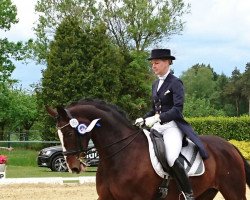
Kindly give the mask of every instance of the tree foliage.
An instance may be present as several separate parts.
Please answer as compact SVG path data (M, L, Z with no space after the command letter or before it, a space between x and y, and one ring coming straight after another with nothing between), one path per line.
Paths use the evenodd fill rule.
M34 30L37 37L33 47L34 53L38 61L46 63L46 60L49 53L49 45L52 40L57 28L64 18L68 16L75 16L84 24L95 26L96 23L105 23L114 42L122 49L129 49L144 50L148 47L164 38L168 39L174 34L179 34L183 29L183 25L184 23L181 18L183 15L189 12L189 4L186 5L183 0L131 0L106 0L102 1L92 0L69 0L65 1L61 0L57 1L40 1L37 2L36 9L39 15L39 20Z
M3 139L4 131L5 128L7 124L11 119L10 117L10 113L8 111L9 106L11 102L10 99L10 95L9 88L11 84L16 81L11 79L11 75L15 67L11 59L15 54L19 48L18 44L17 44L10 42L5 38L0 38L0 109L0 140ZM0 24L0 29L4 30L5 31L9 30L12 24L17 23L17 19L16 18L17 12L16 8L12 3L10 0L3 0L0 5L0 17L1 15Z
M225 114L223 110L221 108L220 110L216 109L212 103L207 99L203 98L204 99L198 98L196 98L192 96L188 96L186 99L186 101L183 112L185 117L197 117L216 116L225 116Z
M37 37L32 46L34 57L38 62L38 63L42 63L46 64L49 52L50 42L53 41L55 33L58 27L66 17L75 16L80 22L81 20L82 25L87 24L88 27L91 24L95 24L94 19L98 18L94 5L96 4L96 0L66 0L68 1L61 0L57 1L47 0L49 1L38 0L35 9L39 16L38 22L35 27L34 30Z
M240 103L242 100L242 85L241 81L242 79L242 75L238 69L236 67L235 69L232 73L232 75L230 79L230 82L226 85L224 89L224 93L227 97L233 101L236 109L236 115L239 116L240 110Z
M102 24L96 25L95 27L83 28L79 20L74 17L66 17L58 28L55 35L55 39L50 46L50 53L48 59L48 67L43 73L42 85L39 96L42 100L42 106L47 105L66 105L73 101L76 101L82 98L90 98L90 97L102 99L111 102L116 103L121 89L121 84L119 80L120 71L124 61L120 53L118 48L111 43L109 38L106 33L106 27Z
M184 82L186 95L195 97L196 98L205 98L210 99L213 93L214 93L215 85L214 77L213 70L212 72L210 65L206 66L203 64L199 65L198 63L190 68L184 73L182 74L181 78L183 82Z
M129 57L124 59L127 60L127 64L124 66L120 66L122 67L120 76L120 80L122 87L120 93L117 98L118 98L118 104L122 108L127 112L131 119L135 119L139 116L144 115L148 110L150 106L151 98L151 85L154 78L151 73L149 69L149 65L146 59L148 55L142 51L130 51L129 55L126 56Z
M11 79L11 75L15 68L15 66L13 63L13 59L16 60L20 60L24 59L25 55L24 55L28 48L24 46L22 42L12 42L10 41L6 38L0 38L0 89L1 91L5 86L1 85L1 84L5 83L9 84L13 84L16 80ZM0 29L4 31L8 31L11 27L11 25L16 24L18 21L16 17L17 13L17 11L16 6L12 4L11 0L2 0L0 6Z
M250 63L247 63L245 69L245 71L242 76L242 95L247 98L248 102L248 113L250 116Z
M183 22L181 17L189 11L189 5L185 5L185 3L181 0L126 0L120 1L114 0L105 0L103 8L103 17L102 17L107 24L111 35L112 35L117 45L124 49L129 48L135 49L141 52L154 43L160 42L163 38L168 39L175 34L179 34L183 29Z
M0 140L3 140L5 133L5 129L13 130L15 127L19 127L19 129L25 129L27 130L31 128L32 123L35 119L34 115L31 113L36 112L34 102L33 105L29 95L23 94L22 91L12 89L17 81L12 79L11 76L15 68L13 60L21 60L25 58L25 53L29 47L25 47L22 42L12 42L5 38L0 38ZM12 25L18 22L17 17L16 19L17 11L16 6L12 4L11 0L2 0L0 4L0 29L6 31L10 29Z
M215 73L210 65L206 66L202 64L198 64L193 66L189 69L183 73L181 77L184 83L186 91L186 107L185 111L188 116L204 116L211 115L215 116L219 115L234 116L238 116L247 113L247 100L249 92L248 78L248 64L244 73L242 75L237 68L233 71L231 77L228 77L223 74L219 75Z
M0 84L2 84L8 81L11 81L10 77L15 67L11 60L11 58L15 53L19 46L14 43L10 42L5 38L0 38ZM0 24L0 29L6 31L10 29L11 25L17 23L16 14L17 16L17 11L15 5L14 6L10 0L3 0L0 5L0 17L1 15ZM6 85L0 85L0 89L3 90L5 86Z
M43 72L42 91L42 98L45 104L53 104L51 105L65 104L83 97L94 97L113 102L117 102L117 94L119 94L121 86L119 80L120 66L123 61L123 59L117 48L111 43L109 38L106 34L106 28L101 24L95 27L87 29L82 29L81 25L77 19L73 17L67 17L58 28L55 36L55 40L51 43L47 69Z
M5 31L10 29L11 25L17 23L18 21L16 17L17 13L17 11L16 6L12 4L11 0L1 0L0 9L0 17L1 15L0 22L0 29L5 30Z
M15 89L10 89L10 87L6 84L2 84L4 87L0 94L0 140L4 140L4 138L6 130L11 131L19 131L26 132L27 135L33 124L37 119L38 110L37 109L36 97L21 90Z

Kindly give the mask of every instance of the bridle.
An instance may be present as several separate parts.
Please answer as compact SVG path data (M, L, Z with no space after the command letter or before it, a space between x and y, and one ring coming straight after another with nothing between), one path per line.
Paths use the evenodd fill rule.
M86 154L88 150L88 149L83 148L82 144L81 143L81 137L83 136L78 133L75 134L77 134L78 148L78 149L67 150L62 152L63 155L65 156L77 154L82 154L80 153ZM64 128L71 125L69 124L71 123L69 123L65 124L65 125L61 127L57 127L57 129L61 131ZM74 134L76 131L77 130L74 130Z
M106 149L111 147L115 145L120 143L121 142L125 141L132 137L133 138L125 145L117 151L106 157L102 160L110 159L109 158L113 157L119 153L131 144L142 131L142 129L139 129L138 131L134 133L127 136L126 137L114 142L103 147L100 149ZM92 149L94 147L90 148L84 149L81 142L81 137L85 136L83 135L81 135L75 126L74 130L75 128L74 132L77 132L78 149L74 149L65 151L62 152L64 156L73 155L79 154L79 155L83 153L85 155L86 155L88 151ZM70 126L73 128L71 125L71 123L69 122L61 127L57 127L58 130L62 130L64 128ZM70 119L70 120L74 119L71 114L66 108L65 110L68 115ZM90 134L92 133L91 131ZM133 137L131 136L135 136Z
M63 155L65 156L78 154L79 155L84 154L82 155L86 155L89 150L93 148L86 148L88 149L83 148L81 141L81 137L83 137L85 133L90 132L91 132L94 127L94 126L98 126L98 124L97 122L101 119L96 119L91 122L88 126L85 124L79 124L78 120L72 116L69 110L65 109L64 109L70 119L68 123L60 127L57 126L57 129L61 131L62 129L67 127L69 126L74 129L74 133L76 133L77 137L78 149L67 150L62 152ZM58 117L57 118L58 120Z

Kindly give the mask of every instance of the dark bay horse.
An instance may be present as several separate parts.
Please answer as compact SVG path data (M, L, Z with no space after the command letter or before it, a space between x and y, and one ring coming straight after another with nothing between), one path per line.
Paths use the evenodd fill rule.
M66 108L59 107L55 110L51 108L47 107L49 114L57 119L57 123L58 133L64 149L64 153L69 168L72 172L79 173L85 169L82 160L90 139L92 139L99 153L100 161L97 171L96 178L96 186L99 200L153 200L162 181L162 179L155 173L150 160L147 140L141 129L132 125L124 115L115 107L102 101L92 100L81 100L70 105ZM250 187L250 166L236 148L224 139L214 136L200 136L209 154L209 158L204 161L206 171L202 176L190 177L190 179L196 200L213 200L219 190L226 200L246 200L246 182ZM174 180L170 180L168 195L165 200L174 200L183 199Z

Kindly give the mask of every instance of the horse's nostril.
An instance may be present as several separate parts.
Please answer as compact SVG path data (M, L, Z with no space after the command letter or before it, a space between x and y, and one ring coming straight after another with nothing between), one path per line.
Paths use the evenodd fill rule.
M72 173L76 173L79 174L80 172L81 171L77 168L75 167L71 169L72 171Z

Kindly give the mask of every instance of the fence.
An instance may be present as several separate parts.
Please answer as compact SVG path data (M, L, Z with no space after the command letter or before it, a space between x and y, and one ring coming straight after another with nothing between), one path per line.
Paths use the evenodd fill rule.
M38 149L44 147L60 144L60 141L58 140L46 141L42 140L41 135L39 132L40 131L29 131L29 134L21 132L8 132L6 133L4 139L6 140L0 140L0 147L4 147L8 148L13 147L24 147Z

